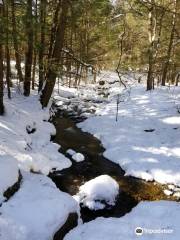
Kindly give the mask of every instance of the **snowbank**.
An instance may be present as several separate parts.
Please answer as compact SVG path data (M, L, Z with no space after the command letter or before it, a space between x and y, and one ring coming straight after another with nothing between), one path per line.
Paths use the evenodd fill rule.
M119 218L98 218L95 220L84 224L79 226L71 231L66 235L65 240L126 240L124 239L131 240L139 239L148 240L161 240L159 239L168 240L179 240L180 232L180 204L175 202L163 201L159 201L155 202L141 202L138 206L133 209L131 213L127 214L123 217ZM139 227L142 228L143 233L141 237L135 234L135 229Z
M85 206L92 210L104 209L107 205L111 206L115 205L116 198L119 193L119 186L117 182L114 179L107 175L101 175L85 183L84 185L80 186L79 192L75 197L76 201L77 200Z
M19 174L17 162L12 158L10 158L6 155L2 155L0 152L0 205L4 199L5 200L4 196L3 198L3 193L10 187L14 185L18 180Z
M39 97L36 92L32 92L32 95L27 98L14 92L12 94L12 100L6 99L5 97L5 107L6 111L5 116L0 116L0 132L1 136L0 143L0 160L1 156L5 155L9 158L17 160L19 168L27 171L31 170L35 171L39 171L44 174L48 174L51 169L55 168L58 170L69 167L71 165L71 161L58 152L59 146L57 144L50 142L51 135L54 135L56 131L53 125L48 122L49 116L49 109L43 110L42 109L38 99Z
M55 184L47 177L39 174L25 173L23 175L23 181L22 185L20 189L8 202L4 203L0 210L0 239L5 240L29 240L27 239L36 240L47 240L52 239L55 232L61 228L61 227L66 221L68 217L69 213L76 212L78 211L78 207L76 201L72 197L67 194L62 192L56 188Z
M163 88L157 89L151 92L149 91L145 91L145 87L141 85L138 87L132 87L130 96L125 102L121 102L119 106L119 113L118 122L115 121L116 109L116 102L117 98L113 94L113 85L112 88L112 96L110 104L105 104L96 112L99 116L92 117L77 125L84 130L93 134L101 140L106 150L103 155L112 161L117 163L126 171L126 175L130 175L150 181L154 179L158 182L164 184L168 183L180 186L180 130L180 116L177 110L178 99L180 99L180 88L171 87L173 89Z

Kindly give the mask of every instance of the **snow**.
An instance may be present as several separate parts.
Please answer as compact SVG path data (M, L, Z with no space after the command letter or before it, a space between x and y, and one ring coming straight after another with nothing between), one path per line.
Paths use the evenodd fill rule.
M23 173L23 181L22 185L20 189L8 202L4 203L0 209L0 240L29 240L27 239L35 240L47 240L51 239L55 232L61 228L61 227L66 221L68 217L69 213L78 212L78 207L76 201L72 197L67 194L62 192L56 188L55 184L47 177L41 174Z
M56 88L58 87L56 85L53 98L56 107L61 109L62 110L68 110L72 112L76 112L78 114L82 116L88 117L92 115L92 113L96 110L97 104L98 103L99 104L102 102L106 102L107 100L97 94L97 85L91 84L89 84L85 86L80 86L77 90L76 88L60 87L66 94L62 94L62 92ZM88 112L85 111L88 110Z
M68 154L72 156L73 155L77 153L72 149L69 149L65 152Z
M114 179L107 175L101 175L87 182L79 188L79 192L75 197L76 201L77 200L85 206L92 210L97 210L106 208L106 204L111 206L115 205L116 198L119 193L119 186L117 182Z
M72 159L76 161L76 162L80 162L85 160L85 158L83 154L81 153L75 153L74 155L73 153Z
M118 164L125 170L126 174L149 181L155 180L156 181L163 184L169 184L180 185L180 116L177 110L177 105L180 98L180 87L163 88L159 88L152 91L145 91L145 86L141 85L135 85L131 88L129 88L127 94L123 93L123 95L127 95L128 97L124 96L124 101L120 102L119 107L119 114L117 123L115 120L116 111L117 93L121 94L122 90L116 84L112 84L110 93L109 102L100 105L96 112L96 115L77 125L82 128L82 130L90 133L99 138L106 150L104 154L105 157ZM150 130L155 129L152 132L144 130Z
M175 186L171 184L169 184L168 187L169 190L174 190L175 188Z
M60 85L60 89L58 91L58 95L64 98L72 98L76 97L77 93L77 90L74 88L68 88L61 86ZM57 99L57 96L56 97Z
M0 158L6 154L6 158L17 160L19 168L28 171L32 170L40 173L47 174L54 168L60 170L71 166L71 161L62 154L58 152L60 146L54 143L50 142L51 136L56 133L55 127L48 121L50 116L49 109L42 110L42 108L38 99L39 97L36 92L32 92L32 95L27 98L15 92L15 89L12 93L12 101L6 98L4 99L6 112L4 116L0 116L0 132L1 136L0 143Z
M52 239L53 235L65 222L70 212L78 212L78 203L93 210L103 209L109 205L113 206L119 193L119 186L113 178L103 175L89 181L80 187L78 195L74 196L75 200L69 195L58 190L53 182L45 175L29 173L30 170L47 175L53 169L60 170L71 166L72 162L58 151L60 146L49 141L56 132L54 126L48 121L51 114L49 108L42 110L37 93L33 91L31 96L26 98L12 88L12 101L4 97L6 116L0 116L0 202L0 240L25 240L29 239L36 240L46 240ZM163 184L168 184L165 194L180 198L180 116L177 111L177 103L180 97L180 88L160 88L147 93L143 85L130 87L127 92L121 89L115 75L110 74L104 86L110 96L106 99L98 94L98 85L89 84L78 89L69 89L65 87L60 87L59 92L54 98L59 108L74 110L81 116L91 117L79 125L82 129L91 133L100 139L106 149L104 155L112 161L117 163L125 170L126 174L141 178L149 181L154 180ZM77 227L68 234L65 239L81 240L138 239L134 232L136 227L142 227L144 231L144 239L152 239L152 232L148 234L146 230L174 230L163 235L164 240L178 240L180 233L179 223L180 219L180 204L175 202L155 201L157 202L142 202L128 214L121 218L100 218ZM18 174L19 168L23 174L23 179L19 190L6 202L3 193L18 180ZM70 149L66 152L77 162L85 159L82 154ZM117 122L115 121L117 94L120 94L119 114ZM155 234L153 239L162 239L162 234ZM127 84L129 80L127 76L122 78ZM134 76L128 76L132 81ZM56 85L56 95L58 90Z
M79 162L86 160L85 159L84 155L81 153L77 152L72 149L69 149L65 152L70 155L74 161ZM68 128L68 130L70 129L72 128Z
M15 160L12 158L10 158L6 155L1 154L1 151L0 154L0 206L2 202L2 201L6 199L3 197L3 193L10 187L14 185L18 180L19 175L18 170L18 166L16 160Z
M178 240L180 235L180 229L179 225L180 219L180 204L175 202L165 201L156 201L154 202L142 202L137 205L131 212L120 218L98 218L92 221L79 226L72 230L66 235L64 240L125 240L123 239L132 240L138 239L149 240L161 240L159 239L168 240ZM135 234L135 229L140 227L143 231L142 237Z
M169 196L173 194L173 192L169 190L165 189L164 191L165 195Z
M0 117L0 206L0 240L25 240L29 239L36 240L46 240L52 239L54 234L65 222L70 213L79 211L77 203L71 196L65 193L61 192L49 178L43 175L30 173L32 171L48 175L52 169L60 170L71 166L71 161L62 154L58 152L60 146L50 141L52 135L56 134L55 127L48 121L51 115L49 108L43 109L40 104L38 95L36 91L32 91L32 95L27 98L20 94L20 89L12 88L12 100L8 100L5 94L4 100L5 108L5 115ZM3 193L10 187L17 182L19 174L19 169L23 175L22 183L16 193L6 202Z
M175 197L179 199L180 199L180 192L176 192L172 195Z

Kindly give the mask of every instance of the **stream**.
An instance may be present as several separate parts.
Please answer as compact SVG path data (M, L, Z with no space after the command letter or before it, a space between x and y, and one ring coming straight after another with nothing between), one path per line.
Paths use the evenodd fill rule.
M114 178L119 184L121 191L117 199L116 205L112 208L95 211L90 210L86 207L81 207L81 215L83 222L88 222L100 216L107 217L120 217L131 211L141 200L153 200L168 199L168 196L165 195L163 191L163 186L155 182L148 182L132 177L123 176L125 173L120 166L107 159L103 156L104 149L100 141L90 134L83 131L75 125L81 120L73 118L67 114L62 113L62 111L58 111L52 121L56 128L56 135L51 139L56 143L61 144L60 152L71 159L72 165L70 168L59 171L55 171L49 175L59 189L72 195L75 195L78 191L80 186L86 182L100 175L106 174ZM85 160L81 162L75 162L66 152L68 149L72 149L83 154L85 156Z

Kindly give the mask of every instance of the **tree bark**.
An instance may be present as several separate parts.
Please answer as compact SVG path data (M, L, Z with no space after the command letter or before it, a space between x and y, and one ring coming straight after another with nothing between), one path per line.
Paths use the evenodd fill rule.
M154 0L151 0L152 5L149 9L149 56L148 65L149 65L148 69L147 82L147 91L150 90L152 90L154 85L153 67L154 59L154 44L156 33L156 20L154 18Z
M40 40L39 57L39 84L38 91L39 93L42 89L44 80L45 80L45 76L44 61L44 57L45 41L45 26L46 10L46 4L47 4L46 0L41 0L40 5Z
M175 31L176 24L177 8L177 2L178 1L174 0L174 7L172 19L172 27L171 31L169 44L168 47L167 54L163 70L162 75L162 86L165 86L166 81L167 77L168 70L171 56L172 49L173 47L173 43Z
M57 74L57 68L58 66L61 61L62 50L64 42L65 29L66 27L67 15L69 4L67 0L62 0L61 5L61 12L57 28L54 47L48 68L46 81L44 89L42 90L41 101L42 107L47 107L48 104L53 91L56 80Z
M50 41L49 45L48 60L48 66L51 58L52 58L52 54L54 46L57 29L59 16L59 14L61 6L61 0L56 1L58 2L56 7L55 12L53 19L52 27L51 30Z
M0 2L0 115L3 115L4 111L3 96L3 52L2 37L3 39L2 34L3 36L2 30L3 22L2 24L3 12L3 6Z
M36 70L37 56L36 52L34 51L33 65L32 76L32 90L36 89L35 88L35 84Z
M11 73L10 59L9 44L9 6L8 8L9 1L7 0L5 4L5 2L3 3L4 7L4 12L5 24L6 22L5 27L6 25L5 30L5 47L6 63L6 79L8 94L8 98L11 99L11 89L10 91L11 79L10 81Z
M36 73L37 57L37 47L38 35L37 37L38 31L38 0L35 0L35 4L34 9L35 20L34 33L33 32L34 38L34 42L33 57L32 75L32 90L36 89L35 88Z
M24 96L28 96L30 95L31 77L31 72L33 56L33 28L32 17L33 19L32 12L32 0L27 0L26 24L27 38L27 49L25 55L25 71L24 88Z
M17 36L17 28L16 24L15 9L15 0L11 0L11 5L12 11L11 9L12 19L12 32L13 42L15 53L16 63L16 67L20 83L21 82L23 82L23 76L21 66L21 60L20 56L18 43Z

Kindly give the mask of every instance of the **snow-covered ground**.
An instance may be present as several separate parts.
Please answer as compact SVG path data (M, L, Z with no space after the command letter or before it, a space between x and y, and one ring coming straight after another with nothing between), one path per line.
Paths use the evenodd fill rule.
M5 99L5 107L6 111L5 116L0 116L0 131L1 135L0 144L0 158L9 158L16 160L20 169L38 171L44 174L48 174L52 168L56 168L60 170L68 167L71 165L71 161L58 152L59 146L57 144L50 142L51 135L55 135L55 128L52 124L48 122L49 118L49 109L43 110L38 100L39 97L35 91L29 98L25 97L14 92L13 95L12 100ZM27 133L32 131L32 133L30 134Z
M119 107L119 111L118 122L115 121L116 109L116 99L113 90L117 92L117 88L111 89L112 93L109 99L111 103L102 105L101 106L96 113L98 116L91 117L82 123L78 124L83 130L91 133L100 139L106 150L104 153L105 157L119 164L125 171L126 175L130 175L147 180L156 180L156 181L164 184L169 183L177 185L180 185L180 115L177 110L177 99L180 98L180 88L160 88L153 91L145 91L145 86L141 85L132 88L130 93L124 102L120 102Z
M8 156L3 156L3 158L1 154L0 155L0 206L5 199L5 197L3 195L6 190L10 187L14 185L18 180L19 174L18 166L16 161Z
M136 82L132 76L127 76L122 78L128 87L127 90L123 90L118 81L117 75L108 73L103 76L104 83L99 92L99 85L92 86L90 85L85 88L74 89L62 88L67 97L69 91L75 95L68 98L61 97L61 92L59 92L59 108L64 109L81 116L86 116L88 119L78 125L83 130L91 133L101 141L105 149L104 155L109 159L119 164L125 170L126 175L130 175L150 181L155 180L163 184L168 184L165 194L180 197L180 160L180 117L178 110L180 107L180 87L159 87L153 91L147 92L145 86ZM144 232L140 239L146 240L155 239L178 240L180 233L180 204L175 202L163 201L157 201L155 202L142 202L133 209L132 212L120 218L99 218L93 221L79 226L70 232L65 238L67 240L104 240L139 239L135 232L136 227L141 227ZM115 121L116 117L117 104L118 94L119 96L119 105L118 122ZM109 96L105 99L98 93L105 91ZM101 188L98 188L97 195L101 193ZM77 193L76 197L81 203L80 198ZM91 200L93 195L92 193L88 195ZM89 113L89 109L96 111ZM102 80L100 75L99 80ZM87 192L88 188L84 190Z
M104 81L104 85L100 86L99 84L93 85L89 84L88 86L77 89L63 87L58 96L56 95L56 102L60 109L66 109L70 112L74 113L78 115L87 117L88 119L77 126L99 138L106 150L103 154L110 160L119 164L125 170L126 175L130 175L150 181L155 180L160 183L165 184L173 184L180 187L180 114L177 112L180 107L180 87L159 87L152 91L146 91L145 85L136 83L140 75L136 74L136 81L133 73L122 77L127 86L127 90L123 89L122 85L119 84L117 74L108 72L101 74L98 78L99 81ZM119 101L118 122L115 121L116 117L118 94L119 96ZM109 96L105 98L99 94L104 89L108 92ZM95 113L90 111L93 109Z
M97 218L97 219L79 226L71 231L66 235L65 240L129 240L141 239L146 240L178 240L180 235L180 204L175 202L163 201L158 201L156 202L142 202L133 209L131 213L126 214L124 217L118 218ZM135 232L138 227L142 231L142 235L140 236L135 233Z
M20 189L8 202L4 203L0 209L0 240L25 240L29 239L34 240L48 240L52 239L52 237L61 227L66 221L68 217L69 213L78 212L78 207L76 201L69 195L58 190L53 182L47 177L43 175L39 174L27 173L23 173L23 182Z
M98 85L91 85L77 89L61 87L58 94L57 87L55 93L55 100L60 109L66 109L89 118L78 126L93 134L101 140L106 150L103 154L109 159L117 163L126 171L126 175L130 175L148 180L155 180L161 183L168 183L166 194L180 195L180 148L180 116L177 110L180 97L180 88L159 88L151 92L146 92L144 86L132 83L134 77L129 75L130 83L127 91L123 91L119 86L116 75L108 73L105 77L107 81L101 90ZM13 88L12 100L5 99L6 116L0 116L0 206L0 240L21 240L52 239L53 235L65 222L69 213L78 211L77 202L70 196L58 190L54 184L46 175L53 169L59 170L70 167L72 162L58 151L60 145L50 142L51 135L55 134L55 127L49 121L49 109L42 110L37 93L33 91L31 96L27 98L18 93ZM175 202L156 201L158 202L142 202L128 214L121 218L99 218L91 222L79 226L69 233L65 239L82 240L106 240L136 239L135 228L140 227L144 229L143 239L154 239L179 240L180 230L180 204ZM75 197L86 206L96 208L97 199L105 200L110 203L114 204L116 196L119 190L117 184L107 179L94 179L81 186L79 194ZM23 174L22 182L19 190L5 203L3 193L17 181L19 168ZM74 156L76 161L84 160L84 156L69 149L69 154ZM117 94L120 100L118 121L115 122ZM104 98L101 94L104 88L109 98ZM128 76L122 79L128 84ZM30 170L41 173L37 174L30 173Z
M59 170L70 167L72 162L58 151L60 146L50 141L51 135L55 135L55 128L52 124L48 122L50 116L49 109L43 110L39 102L39 97L36 91L32 92L28 98L19 93L16 88L12 88L12 99L10 100L4 97L5 111L5 115L0 117L0 240L25 240L29 239L40 240L51 239L55 233L66 221L70 213L79 211L77 202L71 196L60 191L50 179L46 175L53 169ZM9 200L5 202L4 192L18 181L19 174L19 170L23 173L22 180L20 187ZM35 174L29 173L31 171L38 172L41 174Z

